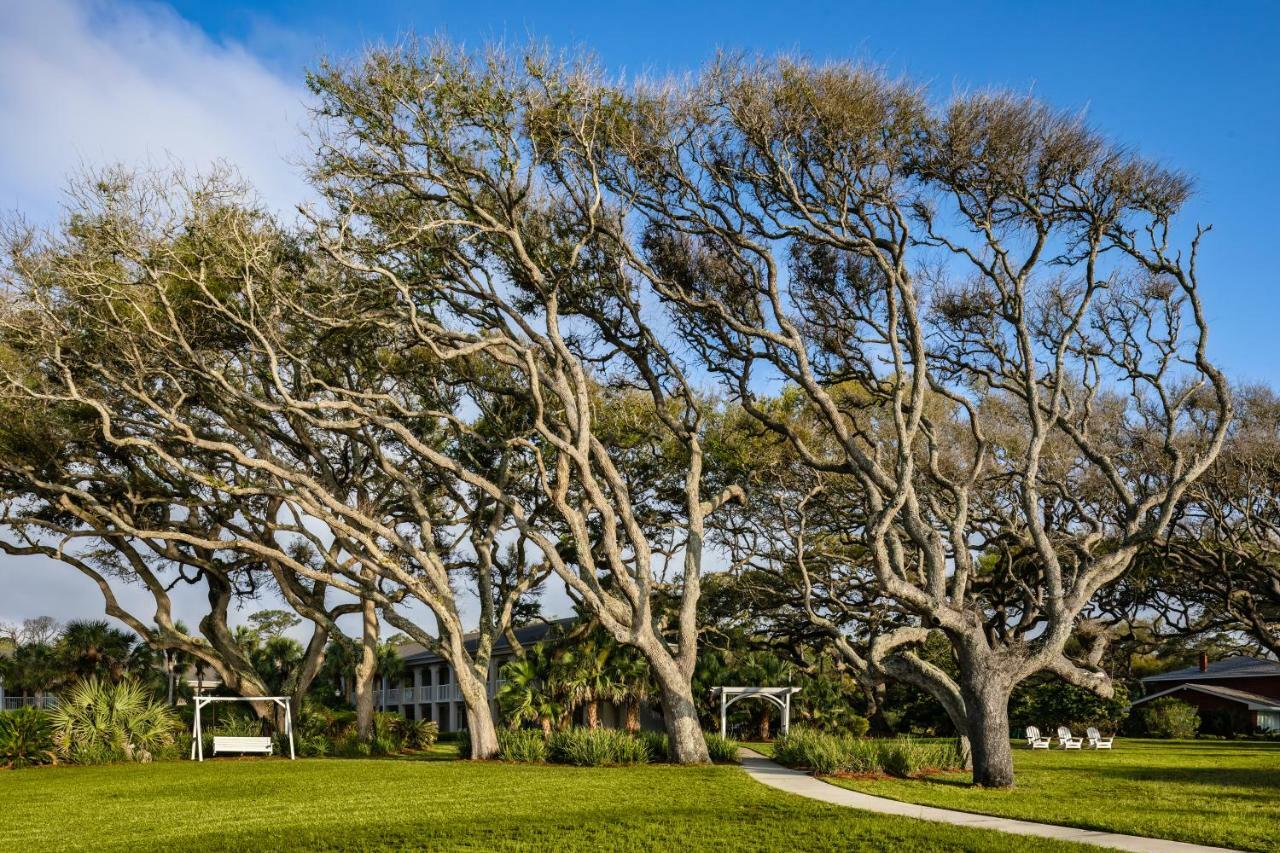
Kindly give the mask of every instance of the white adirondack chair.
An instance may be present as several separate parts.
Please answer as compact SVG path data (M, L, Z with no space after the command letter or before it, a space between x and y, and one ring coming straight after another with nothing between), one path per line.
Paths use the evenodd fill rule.
M1057 729L1058 737L1062 748L1067 750L1074 749L1082 749L1083 739L1078 737L1073 736L1068 728L1064 726Z
M1026 736L1029 748L1036 749L1049 749L1051 741L1049 737L1042 736L1038 728L1034 726L1028 726L1026 729Z
M1114 737L1102 737L1097 727L1089 727L1086 734L1090 746L1095 749L1112 749Z

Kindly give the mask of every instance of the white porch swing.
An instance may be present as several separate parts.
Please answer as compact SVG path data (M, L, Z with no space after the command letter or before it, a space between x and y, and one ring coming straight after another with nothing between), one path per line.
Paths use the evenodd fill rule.
M781 724L781 734L786 735L789 730L791 696L801 691L800 687L741 687L720 686L712 688L712 695L718 695L720 702L720 735L727 738L727 711L729 706L744 698L758 697L770 702L780 709L782 715Z
M295 759L294 743L292 726L291 699L287 697L218 697L196 695L194 699L195 705L191 752L191 760L204 761L202 718L201 710L207 705L219 702L271 702L285 711L285 732L288 739L290 761ZM268 737L232 737L214 736L213 752L216 756L220 749L225 752L256 753L271 755L273 751L272 739Z

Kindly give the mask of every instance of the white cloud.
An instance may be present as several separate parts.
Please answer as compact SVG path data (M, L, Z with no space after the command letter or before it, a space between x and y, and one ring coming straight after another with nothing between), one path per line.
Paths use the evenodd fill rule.
M308 195L299 165L305 153L306 93L301 80L281 80L240 45L217 43L165 6L133 3L109 5L93 0L0 0L0 217L19 211L34 221L49 222L57 216L67 176L84 168L120 163L140 167L179 164L200 170L219 160L235 165L274 209L285 212ZM62 620L91 617L102 613L102 599L93 583L69 567L41 558L0 558L0 621L49 614ZM146 618L153 608L145 590L125 587L120 592L123 603ZM179 615L198 618L200 592L184 589L174 595Z
M307 93L300 80L282 80L239 44L219 44L165 6L136 3L106 4L96 0L0 0L0 211L19 211L40 220L56 214L67 175L83 168L118 163L136 166L162 166L175 162L200 170L219 160L233 164L273 208L285 212L307 195L299 163L303 159Z

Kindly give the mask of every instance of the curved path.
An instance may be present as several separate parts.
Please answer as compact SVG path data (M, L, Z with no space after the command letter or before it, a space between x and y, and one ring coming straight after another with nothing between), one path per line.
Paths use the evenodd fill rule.
M786 768L744 747L741 751L742 766L751 777L764 784L780 790L828 803L880 813L974 828L1066 841L1140 853L1237 853L1229 849L1174 841L1012 819L907 803L854 791L826 783L807 773Z

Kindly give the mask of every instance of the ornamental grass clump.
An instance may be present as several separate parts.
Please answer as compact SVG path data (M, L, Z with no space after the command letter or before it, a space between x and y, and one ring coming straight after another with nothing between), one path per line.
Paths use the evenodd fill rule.
M627 733L608 729L598 728L594 729L574 729L553 733L548 741L549 757L552 762L582 766L597 767L601 766L643 764L649 762L649 750L646 744Z
M664 763L668 761L670 754L668 737L665 732L653 731L640 731L635 734L636 738L645 745L649 763Z
M547 739L540 730L522 730L507 730L498 732L499 756L501 760L532 763L547 763L549 752Z
M720 763L739 763L739 742L723 737L718 734L707 734L705 737L710 757L713 762Z
M839 773L866 774L885 774L906 778L928 769L948 769L960 767L962 763L956 743L952 741L923 741L907 737L888 739L870 739L836 735L797 727L774 743L774 758L786 766L809 769L820 775L833 775Z

